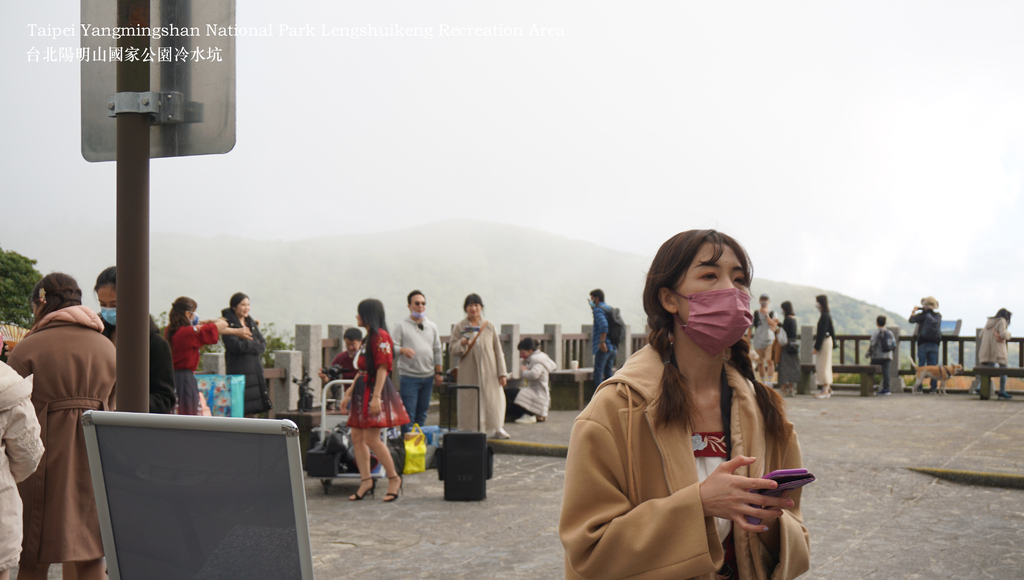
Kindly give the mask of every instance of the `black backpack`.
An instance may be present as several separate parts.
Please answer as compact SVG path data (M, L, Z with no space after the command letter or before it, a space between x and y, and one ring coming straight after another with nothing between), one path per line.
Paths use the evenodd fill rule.
M920 334L919 338L921 342L932 343L937 343L941 342L941 315L933 311L926 311L922 320Z
M620 309L609 306L604 309L608 326L607 341L617 347L621 345L625 332L625 324L621 316Z
M760 310L755 311L754 321L753 325L755 329L758 328L761 323L761 315ZM776 316L773 310L769 310L768 318L775 318Z
M878 347L881 352L885 353L892 352L895 348L895 341L891 332L884 328L880 333L878 341Z

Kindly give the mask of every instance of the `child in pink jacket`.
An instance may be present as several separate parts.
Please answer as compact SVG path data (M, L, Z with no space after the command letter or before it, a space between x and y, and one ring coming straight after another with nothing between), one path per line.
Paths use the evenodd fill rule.
M32 377L24 378L4 363L0 361L0 580L9 580L10 569L18 564L22 546L23 523L22 518L22 501L16 485L36 470L44 451L40 435L40 426L31 400L32 388Z

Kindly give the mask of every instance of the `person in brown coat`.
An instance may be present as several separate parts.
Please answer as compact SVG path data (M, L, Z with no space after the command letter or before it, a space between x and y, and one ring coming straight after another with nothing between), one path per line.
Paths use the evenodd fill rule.
M650 268L642 300L651 330L648 345L633 355L613 378L602 384L574 423L565 467L565 491L558 531L565 550L565 579L665 579L791 580L809 569L809 536L801 517L799 489L775 498L749 493L756 489L774 489L775 483L761 477L774 470L801 468L801 450L780 395L755 380L748 343L743 336L752 319L749 307L750 266L746 253L734 239L713 230L681 232L663 245Z
M46 579L50 563L72 563L78 580L102 580L105 574L102 562L103 550L81 419L85 409L113 410L116 369L114 345L102 335L103 325L99 315L81 304L82 291L73 277L60 273L50 273L32 290L31 301L36 321L30 332L9 355L8 364L22 376L34 375L32 401L41 427L45 454L35 473L18 485L24 505L24 536L18 580Z

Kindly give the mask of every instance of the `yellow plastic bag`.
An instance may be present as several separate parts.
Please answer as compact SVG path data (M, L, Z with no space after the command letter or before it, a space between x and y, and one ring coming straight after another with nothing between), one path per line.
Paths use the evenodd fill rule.
M404 441L406 456L403 474L413 474L425 471L426 447L426 437L420 428L418 424L414 424L412 430L404 435Z

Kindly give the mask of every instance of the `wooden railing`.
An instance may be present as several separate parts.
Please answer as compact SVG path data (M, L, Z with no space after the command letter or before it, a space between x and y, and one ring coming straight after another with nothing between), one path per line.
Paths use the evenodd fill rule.
M320 381L316 374L320 366L326 366L343 347L342 337L348 325L327 325L328 338L322 338L322 325L296 325L296 351L274 351L275 366L263 372L270 385L275 408L294 408L297 394L292 379L301 378L304 368L313 378L312 385L318 402ZM575 359L581 368L593 366L591 339L592 327L585 324L579 333L561 333L561 325L544 325L545 333L519 333L517 325L500 325L500 339L508 369L516 379L519 374L516 348L520 339L528 337L539 342L541 350L551 356L561 370L568 369ZM862 365L871 362L866 358L870 335L847 334L835 336L839 365ZM966 368L973 368L973 360L969 361L976 341L974 336L943 337L939 356L940 364L960 363ZM627 357L647 345L646 333L630 333L618 353L614 366L621 367ZM916 359L917 342L912 336L901 336L898 328L890 327L894 331L901 360ZM804 326L800 328L801 360L804 364L812 362L813 327ZM1024 337L1009 338L1010 363L1024 368ZM204 369L213 373L222 373L224 368L223 354L206 354L203 360ZM449 336L442 336L443 368L447 370L451 364L448 348ZM893 365L893 374L911 374L911 370Z
M974 367L976 363L976 336L943 336L940 345L939 364L961 364L966 370ZM870 343L870 335L849 335L836 335L834 339L838 346L838 364L869 364L867 351ZM911 336L901 336L894 333L897 341L897 351L902 359L917 361L918 340ZM1024 367L1024 337L1013 337L1007 340L1009 366ZM910 368L900 369L900 374L914 374Z

